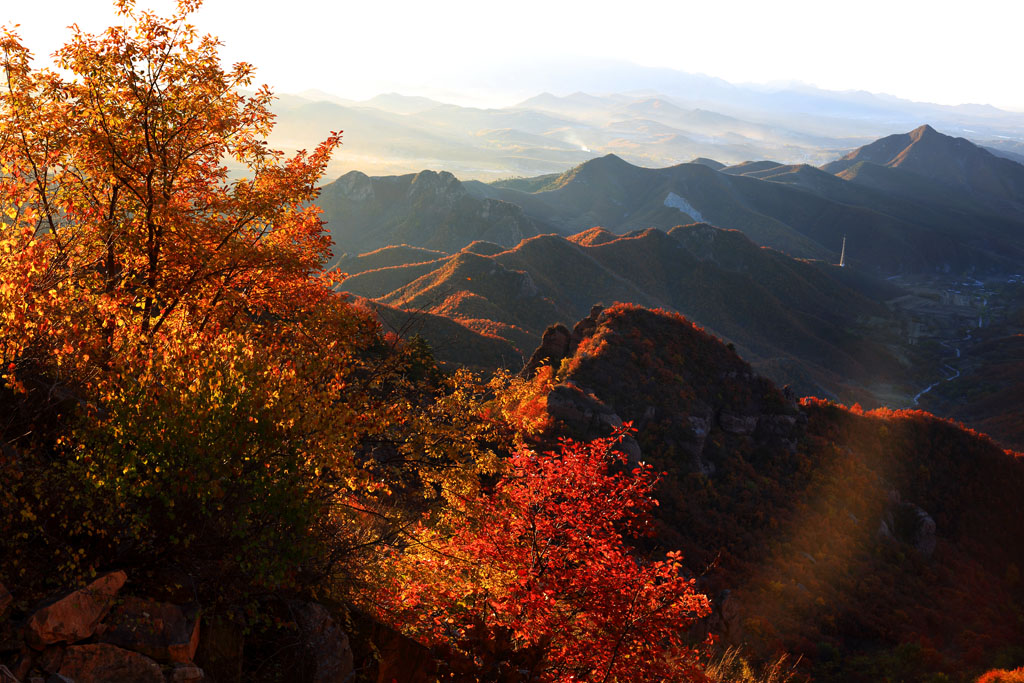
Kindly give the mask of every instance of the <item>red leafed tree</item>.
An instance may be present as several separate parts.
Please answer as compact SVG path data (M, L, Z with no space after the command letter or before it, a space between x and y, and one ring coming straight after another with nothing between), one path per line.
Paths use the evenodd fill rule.
M687 627L709 611L708 602L681 573L679 553L669 553L665 560L649 561L638 556L626 542L627 537L647 535L652 532L652 491L657 479L648 465L613 473L610 468L622 469L623 459L613 451L614 438L583 444L565 440L557 453L518 452L492 491L461 505L430 527L417 528L397 565L401 568L382 591L382 614L422 642L438 649L452 676L484 680L599 681L704 680L699 668L700 648L686 645Z

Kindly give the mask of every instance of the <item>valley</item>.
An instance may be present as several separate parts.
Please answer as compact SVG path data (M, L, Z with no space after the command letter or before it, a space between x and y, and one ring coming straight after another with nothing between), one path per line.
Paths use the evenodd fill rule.
M190 23L215 6L183 0L165 17L117 1L115 23L98 35L73 25L69 42L41 69L15 24L0 34L0 483L0 680L4 683L279 683L1014 683L1024 669L1024 113L973 104L937 104L789 81L748 83L598 57L529 58L545 41L656 56L706 53L720 62L828 64L837 55L895 72L897 46L914 55L912 84L949 76L911 48L945 12L901 13L895 4L855 25L856 6L796 36L802 14L757 2L719 22L701 21L716 3L566 16L561 5L457 8L442 4L316 6L314 23L291 4L265 38L274 3L230 15L273 58L294 57L289 74L330 90L331 78L372 78L381 64L428 83L417 94L343 98L318 89L275 98L252 69ZM1005 20L972 30L995 49L1020 22ZM966 61L971 12L954 16L956 59ZM487 58L506 49L503 34L515 33L514 65L505 73ZM453 69L473 76L469 94L444 90ZM869 43L895 25L901 38L880 51ZM771 32L771 15L783 15L788 34Z
M1024 262L1024 208L1001 193L1024 177L1024 167L923 126L905 135L888 136L821 168L764 161L728 166L705 158L659 170L637 166L611 155L592 159L567 172L496 183L462 182L447 172L373 178L354 171L324 188L320 201L339 256L337 266L349 275L342 288L394 312L406 310L408 331L416 329L415 316L439 315L460 324L477 342L463 347L436 336L439 359L451 363L481 356L471 349L506 345L496 358L513 373L529 357L547 326L583 318L592 305L625 302L680 312L737 347L762 374L798 392L873 407L926 407L953 417L951 406L937 403L947 383L952 391L981 336L1012 335L1020 315L1018 263ZM957 169L961 154L989 184L965 184ZM843 240L847 245L847 267L835 267Z

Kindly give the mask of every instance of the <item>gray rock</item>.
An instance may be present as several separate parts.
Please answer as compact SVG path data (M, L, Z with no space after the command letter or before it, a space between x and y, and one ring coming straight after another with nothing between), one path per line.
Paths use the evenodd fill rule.
M734 434L743 435L753 434L757 427L758 419L756 415L752 416L746 415L738 415L723 410L719 415L718 421L719 425L723 431Z
M937 544L936 523L929 513L915 504L903 501L898 491L889 491L888 502L877 532L878 537L911 546L925 558L929 558L934 552Z

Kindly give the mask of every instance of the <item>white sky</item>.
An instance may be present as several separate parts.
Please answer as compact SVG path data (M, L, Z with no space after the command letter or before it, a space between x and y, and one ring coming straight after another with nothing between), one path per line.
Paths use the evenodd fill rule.
M801 81L832 90L856 89L945 104L984 103L1024 112L1024 84L1021 80L1024 0L843 0L620 0L616 2L565 0L374 0L317 2L310 0L208 0L193 21L202 32L217 34L226 44L221 54L227 62L246 60L258 67L257 79L282 93L315 88L357 100L388 91L438 94L429 84L457 84L459 73L493 64L571 56L604 57L716 76L735 82ZM0 24L20 23L23 39L39 58L49 54L69 36L65 26L77 21L86 30L99 30L114 20L110 0L48 0L33 2L3 2ZM139 0L140 7L151 7L167 15L172 5L166 0Z

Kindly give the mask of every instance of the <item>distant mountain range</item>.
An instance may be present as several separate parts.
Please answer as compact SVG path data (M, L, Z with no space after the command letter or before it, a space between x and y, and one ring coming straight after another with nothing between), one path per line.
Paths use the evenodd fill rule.
M420 318L421 332L442 348L459 335L465 362L516 368L548 325L585 316L593 304L620 301L678 311L737 345L761 372L804 393L872 403L913 393L915 369L905 350L894 354L910 324L881 303L901 293L876 277L895 273L1016 272L1024 261L1024 212L1008 198L1023 166L995 156L965 140L950 138L926 126L867 145L822 168L763 161L726 165L707 158L662 169L641 168L613 155L592 159L567 172L491 183L461 182L447 171L374 178L355 171L324 187L319 201L335 242L339 268L351 274L343 286L399 320L401 311ZM456 322L469 335L448 326L440 342L441 318ZM847 269L828 265L836 263L845 236ZM443 355L442 360L459 361L458 354Z
M512 77L495 74L480 80L481 85L514 83L534 88L514 105L492 108L459 106L426 97L387 93L357 103L319 91L283 96L275 103L276 125L270 144L288 150L311 148L332 130L344 130L344 147L330 164L327 177L338 177L353 169L372 175L403 175L427 168L448 170L462 179L491 180L562 172L597 155L613 153L634 164L652 167L670 166L699 157L715 158L730 165L753 159L776 159L785 164L824 164L874 139L929 121L942 132L962 136L1014 161L1024 158L1024 114L973 105L954 107L918 103L862 92L836 93L799 85L773 87L739 86L714 78L618 63L591 65L548 65L532 74L526 65Z
M769 161L746 162L728 167L707 158L660 169L638 167L612 154L590 160L564 173L487 184L476 181L461 183L451 176L426 173L387 179L351 173L324 188L321 204L339 251L353 253L403 243L454 252L475 240L492 241L508 248L523 238L549 231L568 236L598 225L616 234L652 227L664 229L696 221L740 230L757 244L782 250L792 256L837 262L845 235L849 264L881 274L961 271L970 269L1014 272L1024 260L1024 166L996 156L963 139L953 139L925 125L907 134L888 137L860 148L822 168Z

